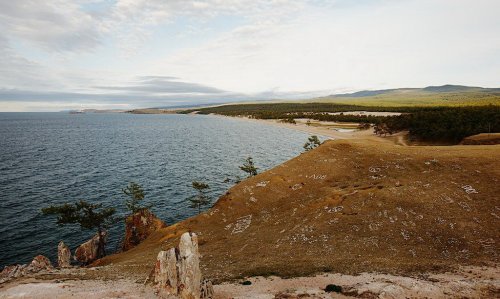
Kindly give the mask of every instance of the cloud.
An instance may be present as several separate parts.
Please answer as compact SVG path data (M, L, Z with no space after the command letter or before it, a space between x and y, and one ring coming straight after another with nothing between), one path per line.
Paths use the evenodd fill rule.
M28 86L34 89L41 89L55 87L51 79L54 79L48 70L37 62L27 59L19 54L9 46L7 39L0 33L0 86L7 86L10 88L25 88Z
M217 103L247 99L253 97L239 93L230 92L199 84L182 81L178 78L166 76L144 76L133 81L129 84L124 84L120 86L95 86L86 92L65 91L48 91L40 90L34 91L10 88L0 89L0 106L4 111L17 109L23 106L22 110L38 109L41 105L46 104L48 110L52 110L58 105L67 109L93 108L112 109L119 107L125 109L151 107L168 107L172 106Z
M110 32L115 32L123 51L129 56L135 54L151 37L151 28L160 25L170 24L181 18L187 19L192 23L202 24L208 20L221 16L237 16L251 22L265 19L279 21L282 17L298 11L310 0L276 0L272 1L264 0L229 0L225 1L215 0L196 1L176 0L118 0L111 10L110 16L104 23L104 27Z
M277 21L273 18L262 18L234 29L201 45L180 51L151 66L151 73L158 73L162 68L188 80L246 93L256 93L263 90L274 89L282 91L351 90L389 88L408 86L417 87L448 83L490 86L498 84L493 71L500 65L499 51L500 45L500 19L494 16L500 8L500 2L488 0L473 2L461 0L453 1L406 0L402 1L364 1L360 4L352 5L346 1L336 1L334 5L317 7L307 6L300 12L283 16Z
M165 76L145 76L141 77L140 81L127 86L96 86L97 89L127 92L135 92L161 94L168 93L193 94L195 93L200 94L218 94L225 93L225 91L200 84L179 81L178 78Z
M99 22L90 14L83 11L76 1L57 0L51 1L25 0L16 0L14 1L0 1L0 28L3 34L11 38L15 38L23 40L40 47L47 51L56 51L60 52L71 51L87 51L91 50L100 44L100 35Z
M72 109L127 109L157 107L184 107L196 105L204 105L256 100L289 98L293 99L314 97L327 94L327 92L281 92L272 90L253 94L231 93L232 92L200 94L198 93L176 93L162 94L145 92L141 93L122 91L114 93L89 93L67 92L29 91L14 89L0 89L0 103L1 111L56 111Z
M55 0L51 1L17 0L0 2L0 110L18 109L21 102L26 107L39 107L45 103L52 109L58 105L64 108L77 102L89 105L123 105L127 107L146 107L270 98L302 98L356 90L439 85L445 83L497 87L500 65L500 19L496 15L500 8L500 2L495 0L362 0L358 1L342 0L167 0Z

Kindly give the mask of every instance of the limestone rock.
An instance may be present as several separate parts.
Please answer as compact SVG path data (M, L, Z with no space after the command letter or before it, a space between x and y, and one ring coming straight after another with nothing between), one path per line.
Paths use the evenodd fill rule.
M159 291L169 294L178 295L178 278L177 259L176 248L172 248L167 251L160 251L158 255L154 273L154 282L161 290Z
M4 268L0 274L0 281L1 283L33 273L39 272L43 270L47 270L49 271L54 270L53 266L48 258L42 255L38 255L33 259L31 263L27 265L26 264L18 265L12 265L4 267Z
M178 248L172 248L166 251L161 251L158 255L154 270L154 282L161 296L162 295L174 295L184 299L204 299L213 298L213 288L211 282L207 281L203 281L199 264L200 256L198 249L198 239L195 233L185 233L181 236Z
M211 299L215 297L214 292L213 285L211 281L206 279L202 281L201 285L200 294L200 298L205 299Z
M66 244L62 241L60 241L58 245L58 265L60 268L64 268L71 267L70 262L71 256L71 252L69 247L65 245Z
M27 270L31 272L38 272L42 270L52 270L54 269L49 259L46 257L42 255L37 255L28 266Z
M5 266L3 270L0 275L3 278L8 279L17 278L22 276L26 274L27 270L26 269L28 266L25 264L21 265L17 264L19 265L13 265Z
M99 253L99 236L97 232L91 239L82 244L76 249L74 259L82 263L87 264L92 262L100 258ZM104 238L104 243L106 243L107 234L104 230L101 234L101 237Z
M181 298L190 299L196 299L200 298L201 278L201 273L199 265L198 238L196 234L184 233L181 237L179 245L179 257L178 261L179 275L179 291Z
M147 209L143 209L133 214L126 217L125 224L125 237L122 249L124 252L134 247L140 243L148 237L154 232L166 226L166 224Z

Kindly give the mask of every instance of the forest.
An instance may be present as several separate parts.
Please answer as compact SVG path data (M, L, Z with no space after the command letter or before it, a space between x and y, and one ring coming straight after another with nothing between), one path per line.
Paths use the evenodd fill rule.
M492 106L464 107L449 107L445 109L414 111L414 112L394 117L388 117L380 121L393 131L408 130L411 138L424 141L440 141L458 143L465 137L481 133L496 133L500 132L500 106Z
M312 119L320 121L349 122L378 125L387 128L390 133L407 130L411 139L421 141L458 143L465 137L481 133L500 133L500 105L474 106L399 107L363 106L329 103L269 103L267 104L236 104L182 111L182 113L189 113L195 111L199 114L217 114L229 116L240 116L258 119L277 119L290 121L294 119ZM388 112L399 112L403 114L397 116L346 115L341 113L349 111ZM330 113L340 113L334 115Z

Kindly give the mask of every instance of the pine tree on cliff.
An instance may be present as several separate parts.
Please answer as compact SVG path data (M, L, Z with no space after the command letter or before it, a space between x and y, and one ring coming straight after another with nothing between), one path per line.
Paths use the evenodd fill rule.
M139 202L143 200L145 196L144 191L141 185L134 182L129 182L128 186L126 188L122 189L122 192L129 198L127 199L126 200L126 205L129 210L134 214L139 211L145 209L149 209L153 205L143 206L139 205Z
M314 135L308 138L308 142L305 143L303 147L306 150L304 151L308 151L313 149L321 145L321 143L318 137Z
M65 224L79 224L82 229L96 229L99 237L99 243L97 255L97 259L106 255L105 248L105 240L103 236L103 231L118 220L112 216L115 214L115 209L110 207L108 208L103 208L101 204L92 204L82 200L73 204L53 205L42 209L42 213L45 215L57 215L57 219L56 223L61 226Z
M257 175L257 172L258 168L256 168L254 163L252 157L248 157L246 160L246 161L241 167L240 165L240 169L248 174L248 177L255 176Z
M192 187L196 190L197 190L198 194L188 200L191 202L191 208L197 208L199 214L201 211L201 207L210 204L210 199L206 193L206 191L210 188L208 184L202 182L194 181L192 183Z

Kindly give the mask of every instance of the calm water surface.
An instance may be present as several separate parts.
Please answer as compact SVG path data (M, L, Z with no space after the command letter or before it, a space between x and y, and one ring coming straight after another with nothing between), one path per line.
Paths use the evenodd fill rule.
M36 254L46 255L55 263L58 242L63 239L73 250L81 243L93 235L93 231L83 231L77 226L56 226L54 218L41 215L40 209L48 205L65 203L82 199L116 208L120 215L125 215L124 200L121 190L130 180L140 183L146 191L145 203L154 203L153 212L169 224L193 216L197 212L190 208L186 199L195 194L190 185L192 180L203 180L211 186L210 195L214 201L233 185L223 180L244 174L238 168L247 156L252 156L260 170L269 169L299 154L308 134L283 128L211 116L173 115L92 114L42 113L0 113L0 268L8 264L29 262ZM124 229L123 222L111 228L107 251L115 251L122 237Z

